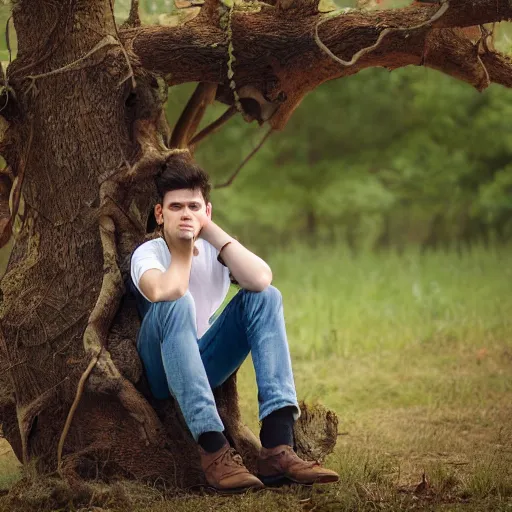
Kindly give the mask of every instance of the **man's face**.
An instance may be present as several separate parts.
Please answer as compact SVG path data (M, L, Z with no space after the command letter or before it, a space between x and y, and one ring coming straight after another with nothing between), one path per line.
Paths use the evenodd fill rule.
M155 206L155 216L158 223L163 226L165 235L171 239L195 239L203 226L206 220L211 217L211 203L206 204L203 195L199 189L181 189L167 192L164 197L162 203Z

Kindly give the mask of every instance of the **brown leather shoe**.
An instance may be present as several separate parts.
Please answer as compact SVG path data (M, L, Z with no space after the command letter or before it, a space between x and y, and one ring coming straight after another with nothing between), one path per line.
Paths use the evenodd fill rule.
M316 462L308 462L301 459L294 451L292 447L285 445L281 445L271 449L262 448L260 454L258 461L258 476L265 485L276 485L291 482L309 485L316 483L329 483L339 481L339 476L336 472L322 467Z
M244 465L241 456L227 444L215 453L208 453L200 447L201 466L205 474L207 482L217 490L241 492L248 489L258 489L264 487L263 483L255 476L250 473Z

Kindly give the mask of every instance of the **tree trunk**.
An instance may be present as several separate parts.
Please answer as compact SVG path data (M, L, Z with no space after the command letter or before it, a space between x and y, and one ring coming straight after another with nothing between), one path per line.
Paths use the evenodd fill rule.
M9 99L1 115L8 123L0 148L8 164L0 184L0 240L17 221L20 225L6 273L1 282L0 329L0 420L5 436L22 462L36 459L40 472L58 471L66 477L123 475L140 479L162 478L181 487L201 481L194 444L173 401L157 403L148 395L135 345L138 322L133 300L123 292L131 251L145 238L148 215L156 199L152 179L170 152L168 141L181 148L189 144L205 107L215 97L240 111L244 117L281 129L304 95L326 80L347 76L372 65L393 68L411 64L425 64L467 81L480 90L493 81L511 86L510 59L485 47L482 51L451 27L476 25L512 17L512 5L503 0L450 0L450 6L433 4L383 12L320 13L317 0L238 4L208 0L197 17L178 27L138 27L136 15L118 34L109 0L20 0L14 4L13 16L18 38L18 58L9 66L2 99ZM317 409L305 412L296 428L297 446L304 455L320 459L333 448L336 438L336 417L330 412ZM241 422L234 377L215 393L229 437L251 467L259 443ZM202 81L171 136L162 109L168 86L188 81ZM12 187L11 218L5 215L5 189ZM337 54L351 61L342 64Z
M124 295L123 281L128 277L130 253L144 239L147 217L156 199L150 177L164 161L169 134L162 109L167 93L166 84L135 63L129 64L118 38L109 0L62 2L61 7L44 0L23 0L14 7L14 20L19 41L19 55L8 71L9 85L15 93L16 103L5 114L10 123L1 149L17 181L13 187L23 187L24 213L2 286L0 346L3 368L10 368L1 374L0 418L5 436L23 463L35 458L40 472L58 471L69 478L120 475L143 479L162 478L181 487L201 482L197 451L176 405L171 400L157 403L147 393L135 344L138 321L133 299ZM242 425L236 396L236 381L234 376L215 394L230 438L251 466L258 448L256 437ZM335 430L326 434L333 446Z

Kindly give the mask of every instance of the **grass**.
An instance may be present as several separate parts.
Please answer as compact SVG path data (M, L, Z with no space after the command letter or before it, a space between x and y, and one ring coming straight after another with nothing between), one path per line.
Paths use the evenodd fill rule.
M355 257L341 247L308 248L297 246L270 258L275 284L282 291L295 376L299 397L321 402L336 411L340 420L338 446L326 464L340 472L341 483L318 489L292 489L285 493L272 491L237 497L174 496L159 491L150 499L147 491L136 491L126 483L124 504L121 508L158 512L204 510L228 511L277 510L303 511L374 510L495 510L512 511L512 269L509 264L512 253L510 248L486 250L480 247L463 254L444 252L423 254L410 250L403 254L362 254ZM253 430L258 431L255 377L249 360L239 372L239 386L244 417ZM431 488L420 497L412 493L425 471ZM0 465L0 485L8 485ZM116 510L115 500L102 503Z
M4 439L0 439L0 493L6 490L19 479L20 475L19 467L19 463L12 451L8 443Z
M475 249L461 255L443 252L422 254L411 250L404 255L388 254L378 256L370 253L354 256L337 247L308 249L298 247L287 254L279 254L271 260L276 285L282 290L298 395L310 401L319 401L338 412L340 437L336 452L329 463L342 474L341 488L370 484L381 492L415 488L425 470L434 490L448 500L463 499L481 506L481 500L494 499L494 506L512 505L512 310L510 249L493 250ZM251 426L257 428L254 398L256 393L251 365L246 363L239 374L243 408Z

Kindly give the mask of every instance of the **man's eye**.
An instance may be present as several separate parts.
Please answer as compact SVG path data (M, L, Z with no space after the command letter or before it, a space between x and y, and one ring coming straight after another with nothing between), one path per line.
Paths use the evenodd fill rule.
M200 205L196 204L192 204L191 206L190 204L190 209L196 211L200 209Z
M179 211L181 207L179 206L181 205L178 205L174 204L170 206L170 209L174 211Z

